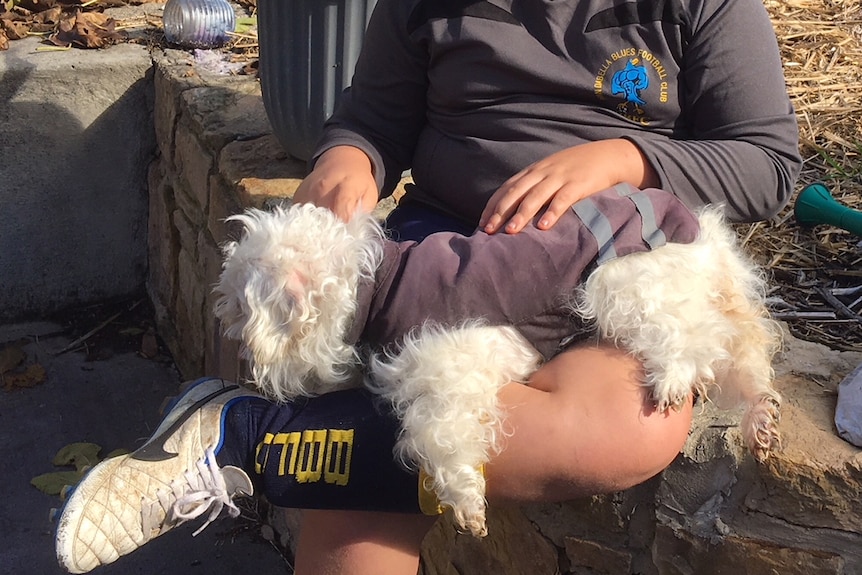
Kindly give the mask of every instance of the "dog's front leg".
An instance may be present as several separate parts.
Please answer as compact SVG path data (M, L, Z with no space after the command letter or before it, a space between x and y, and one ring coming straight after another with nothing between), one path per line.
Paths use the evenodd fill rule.
M501 447L503 413L497 399L497 391L508 382L525 380L539 365L542 357L512 328L498 328L470 324L449 330L429 325L407 338L397 353L372 362L373 389L389 399L402 425L402 432L395 446L395 455L408 467L424 471L428 477L429 487L437 496L442 507L452 508L457 524L479 538L487 534L485 514L485 480L482 467Z

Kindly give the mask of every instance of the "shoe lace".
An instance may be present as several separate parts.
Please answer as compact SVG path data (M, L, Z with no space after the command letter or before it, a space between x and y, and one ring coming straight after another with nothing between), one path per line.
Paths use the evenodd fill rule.
M214 451L211 447L206 450L206 457L197 461L194 468L185 472L182 481L174 479L171 483L170 490L157 490L155 500L142 502L142 528L144 534L159 533L166 524L172 527L201 516L209 510L209 515L205 523L194 532L193 536L197 535L216 519L225 507L231 517L236 517L241 513L232 498L235 493L229 493L221 468L217 465Z

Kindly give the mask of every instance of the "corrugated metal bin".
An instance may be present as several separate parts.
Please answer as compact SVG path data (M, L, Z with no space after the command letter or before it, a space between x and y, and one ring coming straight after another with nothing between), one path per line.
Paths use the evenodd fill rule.
M258 0L259 70L264 105L275 135L290 155L303 160L308 159L319 136L324 122L333 112L342 92L350 83L367 24L376 0Z

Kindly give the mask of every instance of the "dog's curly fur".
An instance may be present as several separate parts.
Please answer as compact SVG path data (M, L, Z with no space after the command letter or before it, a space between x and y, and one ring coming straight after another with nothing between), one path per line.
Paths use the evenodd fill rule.
M777 419L780 397L772 387L773 371L771 362L780 341L780 330L764 306L765 278L739 248L733 230L726 225L718 208L708 207L699 212L700 234L691 244L667 244L653 251L631 254L600 266L589 276L572 304L573 311L596 322L602 336L639 357L643 362L648 385L660 411L681 406L695 389L702 396L728 406L743 402L749 405L742 424L743 437L751 451L761 462L778 443Z
M452 508L455 519L460 526L479 536L487 534L485 523L485 479L481 468L501 447L503 412L496 399L498 389L511 381L524 382L538 367L542 358L515 329L508 327L490 327L474 321L447 330L435 325L426 325L404 337L399 352L373 358L370 366L374 377L369 384L372 389L388 399L401 422L402 432L395 446L395 454L407 468L422 469L429 475L430 483L427 487L436 494L442 506Z
M223 270L217 287L216 316L221 320L226 337L243 341L254 380L264 393L281 403L299 396L312 396L354 385L357 366L360 360L354 347L343 341L356 310L356 291L359 280L372 278L382 258L382 230L368 214L360 214L348 223L342 223L331 211L298 204L290 208L277 207L270 213L255 209L227 219L244 225L243 241L225 244Z
M600 334L641 359L654 400L660 410L681 406L694 390L709 398L719 395L748 405L741 425L746 444L759 461L779 445L778 422L780 397L772 388L771 358L777 347L779 333L764 307L764 282L756 267L745 257L716 207L700 212L701 235L692 244L668 244L652 251L624 256L600 265L571 297L570 310L596 322ZM358 281L372 278L382 256L383 230L370 216L360 215L345 224L325 209L304 205L268 212L254 209L233 218L246 226L242 240L226 244L224 270L215 290L219 295L215 309L228 337L241 339L245 344L255 383L276 400L285 401L300 395L313 395L356 384L355 369L362 358L343 340L355 316ZM483 465L500 447L502 413L495 394L508 381L525 381L541 362L539 354L514 328L488 326L465 317L462 325L447 330L430 324L405 335L394 349L369 360L371 375L365 385L390 400L403 428L394 453L407 466L424 470L442 504L451 508L459 525L477 536L486 535Z

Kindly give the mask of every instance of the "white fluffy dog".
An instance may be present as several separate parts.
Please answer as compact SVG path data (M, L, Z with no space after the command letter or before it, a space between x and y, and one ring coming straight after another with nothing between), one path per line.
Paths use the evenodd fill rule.
M228 337L243 340L255 384L278 401L302 395L314 395L360 383L363 366L370 366L365 385L390 400L403 427L395 453L406 465L425 473L442 506L451 508L458 524L478 537L486 534L483 464L501 447L504 415L497 401L498 388L511 381L525 382L544 358L515 327L492 325L466 316L456 326L427 322L374 349L375 355L365 358L359 350L357 325L367 316L358 301L363 285L373 285L389 241L373 217L361 214L345 224L325 209L303 204L270 211L251 210L231 218L245 225L242 240L226 244L223 272L217 287L216 312ZM695 389L705 398L718 394L747 404L741 430L748 448L761 461L780 443L777 427L780 398L772 387L771 358L777 347L778 332L763 306L763 278L738 248L734 234L715 208L699 213L700 234L693 243L673 244L612 259L598 266L580 286L568 286L569 300L560 304L572 315L593 323L599 334L643 360L648 385L659 409L679 408Z

